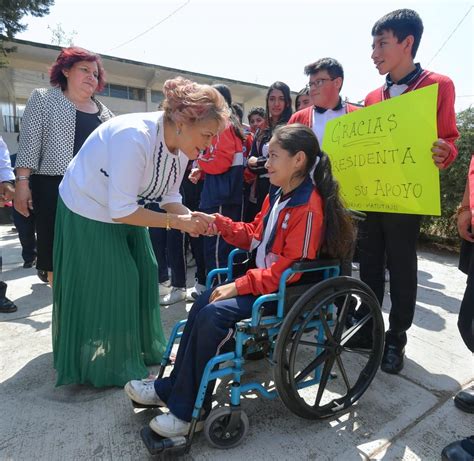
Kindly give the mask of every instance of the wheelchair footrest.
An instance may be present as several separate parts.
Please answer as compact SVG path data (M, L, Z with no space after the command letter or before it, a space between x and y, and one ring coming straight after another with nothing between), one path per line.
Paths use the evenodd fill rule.
M186 448L187 441L186 437L182 436L168 438L162 437L154 432L147 426L146 426L141 429L140 434L143 441L151 455L157 455L167 450L185 450Z
M158 405L154 405L142 404L135 401L131 399L132 404L134 408L156 408L160 407Z

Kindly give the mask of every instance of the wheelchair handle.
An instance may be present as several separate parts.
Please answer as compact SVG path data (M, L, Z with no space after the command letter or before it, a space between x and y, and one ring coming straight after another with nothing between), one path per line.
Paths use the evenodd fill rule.
M347 212L351 215L352 219L356 220L357 221L365 221L367 217L367 214L363 212L352 209L346 209Z

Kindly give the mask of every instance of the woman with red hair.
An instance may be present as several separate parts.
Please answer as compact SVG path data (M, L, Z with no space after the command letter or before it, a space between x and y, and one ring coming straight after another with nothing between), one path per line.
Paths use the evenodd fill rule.
M18 212L27 217L34 209L37 229L37 270L48 273L48 280L52 285L53 275L53 265L52 256L58 187L69 163L78 152L87 138L99 125L114 116L106 106L95 98L94 94L105 87L105 72L99 55L78 47L70 47L62 50L50 70L50 81L52 88L40 88L33 91L27 103L22 121L22 127L16 164L16 191L14 204Z

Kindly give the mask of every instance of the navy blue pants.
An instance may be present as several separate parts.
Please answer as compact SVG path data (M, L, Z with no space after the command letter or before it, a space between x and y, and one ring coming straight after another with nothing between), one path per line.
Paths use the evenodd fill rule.
M21 214L14 208L12 212L14 224L18 232L19 239L22 247L22 257L24 262L31 262L35 260L37 255L37 249L35 219L34 213L30 212L30 216L26 217Z
M175 287L186 288L186 275L185 240L185 234L178 230L172 229L168 231L163 228L149 228L150 237L155 255L158 265L158 272L159 284L169 280L168 267L171 271L171 285ZM147 208L157 212L165 212L156 204L153 203L146 206Z
M233 336L235 324L240 320L251 317L252 307L256 297L252 295L245 295L212 303L208 302L213 289L203 293L195 302L191 310L180 342L175 364L170 377L160 379L155 381L155 389L158 395L167 405L172 414L184 421L190 421L204 370L206 365L211 358L221 353L223 347ZM206 413L210 410L212 393L216 382L211 382L208 387L204 404L204 408ZM265 314L276 313L277 302L266 304Z
M197 282L202 285L206 285L206 268L204 254L203 241L204 237L189 237L188 235L192 254L196 262L196 267L195 278ZM181 193L183 197L183 203L192 211L199 211L199 206L200 198L203 186L203 181L198 181L197 185L188 180L188 177L186 173L181 186Z

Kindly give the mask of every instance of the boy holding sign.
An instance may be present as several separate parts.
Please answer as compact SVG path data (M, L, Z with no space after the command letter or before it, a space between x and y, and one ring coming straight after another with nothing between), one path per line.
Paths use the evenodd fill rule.
M381 368L388 373L397 374L402 370L407 336L406 332L412 324L416 302L417 286L417 256L416 249L421 219L420 215L394 213L368 212L366 221L360 227L360 278L371 287L382 305L384 294L384 276L385 254L387 255L390 275L390 284L391 308L385 348ZM373 43L373 52L371 57L380 75L386 75L386 81L384 85L368 94L365 100L367 106L434 84L438 84L437 117L438 139L430 146L426 146L426 154L430 155L430 147L434 164L440 169L446 168L457 157L457 149L454 143L458 136L454 107L455 93L453 83L448 77L423 69L414 60L423 32L423 25L420 17L414 10L402 9L389 13L377 21L372 29Z

